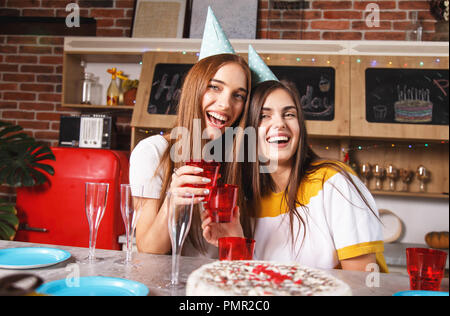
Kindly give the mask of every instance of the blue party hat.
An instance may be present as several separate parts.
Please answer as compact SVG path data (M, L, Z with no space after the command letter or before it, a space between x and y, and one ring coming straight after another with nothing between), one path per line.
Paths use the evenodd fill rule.
M215 55L226 53L235 54L235 52L224 32L222 28L214 14L210 6L209 7L204 30L202 43L199 58L199 60L210 56Z
M250 44L249 46L248 59L248 63L250 68L252 72L252 84L255 85L262 82L272 80L278 81L277 77L273 73L267 65Z

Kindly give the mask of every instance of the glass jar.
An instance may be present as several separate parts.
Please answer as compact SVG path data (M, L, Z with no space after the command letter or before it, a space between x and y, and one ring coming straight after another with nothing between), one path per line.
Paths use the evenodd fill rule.
M92 105L93 103L93 94L95 82L94 79L94 75L91 73L84 73L84 78L82 79L80 84L81 88L81 104L85 104Z

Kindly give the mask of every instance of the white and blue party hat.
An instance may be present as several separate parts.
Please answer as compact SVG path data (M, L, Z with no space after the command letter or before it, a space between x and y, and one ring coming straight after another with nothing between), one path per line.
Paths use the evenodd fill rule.
M199 60L210 56L215 55L226 53L235 54L235 52L217 19L212 10L210 6L209 6L204 30L202 43L199 56Z
M262 82L272 80L278 81L277 77L274 74L252 46L249 44L248 57L248 63L250 68L252 72L252 84L255 85Z

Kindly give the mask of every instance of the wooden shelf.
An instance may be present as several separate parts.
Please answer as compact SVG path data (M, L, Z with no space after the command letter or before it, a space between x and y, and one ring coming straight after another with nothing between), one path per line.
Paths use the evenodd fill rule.
M449 194L439 193L431 193L411 192L405 192L391 191L387 191L371 190L372 195L377 196L393 196L400 197L398 196L411 197L425 198L444 199L449 199Z
M117 106L97 105L76 104L64 104L63 102L62 107L80 108L87 109L93 109L112 110L131 110L131 112L134 108L134 106L119 105Z

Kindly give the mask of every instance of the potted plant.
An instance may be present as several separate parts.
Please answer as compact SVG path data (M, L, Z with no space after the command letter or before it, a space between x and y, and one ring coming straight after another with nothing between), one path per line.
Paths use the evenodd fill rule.
M449 41L449 0L429 0L430 4L430 11L437 21L435 25L435 34L433 39L437 41Z
M41 185L47 181L46 173L50 175L54 175L54 170L52 166L40 162L43 160L49 159L54 160L56 159L49 146L37 141L32 137L23 132L21 126L12 124L7 122L0 121L0 185L8 185L14 187ZM17 230L19 222L14 204L0 198L0 239L12 240Z

